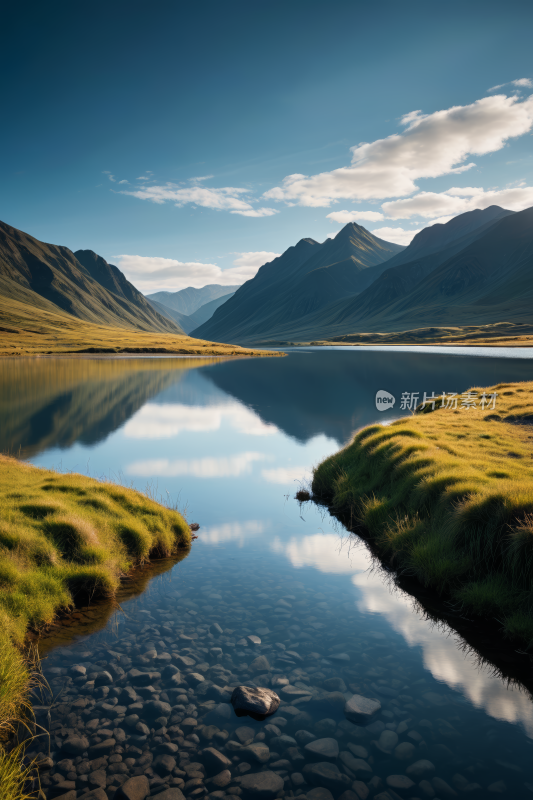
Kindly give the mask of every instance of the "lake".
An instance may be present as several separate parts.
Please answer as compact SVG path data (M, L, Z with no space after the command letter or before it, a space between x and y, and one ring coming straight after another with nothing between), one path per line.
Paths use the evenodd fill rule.
M533 351L462 348L451 353L438 348L294 348L283 358L225 360L213 358L43 358L0 361L2 385L0 447L39 466L83 473L131 485L185 512L188 520L202 526L187 558L157 562L126 583L117 603L84 610L41 642L43 670L54 694L53 708L37 707L38 720L50 731L37 745L55 763L42 779L45 797L73 800L94 789L94 799L114 798L127 778L147 774L151 795L166 800L201 797L289 798L305 794L314 800L336 799L484 797L532 797L533 718L531 660L416 586L396 585L359 539L349 535L323 507L294 501L295 491L309 482L312 467L347 442L358 427L403 416L401 398L464 391L471 387L533 378ZM236 717L228 702L232 687L241 684L271 687L281 696L280 710L264 721ZM369 726L354 725L343 716L344 703L353 693L380 699L382 710ZM89 739L89 754L63 751L65 739L75 734ZM374 398L381 389L397 398L393 408L378 412Z

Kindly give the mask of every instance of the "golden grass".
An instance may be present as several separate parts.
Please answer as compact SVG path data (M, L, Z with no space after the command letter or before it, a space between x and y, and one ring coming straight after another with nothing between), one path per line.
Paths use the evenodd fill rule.
M313 493L331 503L333 511L353 527L361 526L385 560L397 569L416 577L420 582L454 598L469 611L498 618L505 631L530 647L533 643L533 381L471 389L479 395L498 393L495 410L463 408L451 409L429 406L388 426L374 425L361 430L345 448L322 463L314 472Z
M390 332L354 333L311 342L310 345L345 345L349 344L372 345L438 345L461 346L522 347L533 347L533 325L522 323L501 322L492 324L473 326L455 326L422 328L404 331Z
M249 349L235 345L204 341L186 336L161 333L148 333L125 327L113 327L86 322L68 314L53 313L0 295L0 356L40 355L45 354L74 354L88 352L124 353L131 352L158 352L172 354L238 356L261 356L284 355L277 352Z
M21 800L27 775L21 764L23 750L6 753L2 748L2 742L29 714L29 691L33 680L21 648L28 630L36 630L52 622L58 611L92 599L114 596L122 577L134 566L155 557L168 557L191 544L191 532L186 520L177 511L164 507L138 491L74 474L62 474L34 467L5 456L0 456L0 782L3 798Z

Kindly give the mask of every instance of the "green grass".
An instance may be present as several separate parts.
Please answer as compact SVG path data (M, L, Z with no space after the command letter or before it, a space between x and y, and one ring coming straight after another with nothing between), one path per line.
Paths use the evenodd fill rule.
M533 425L533 382L501 385L484 389L473 387L474 392L498 393L496 410L456 408L426 407L387 426L375 425L362 429L344 449L324 461L315 471L312 486L315 498L328 502L333 510L350 528L358 529L373 542L383 560L397 571L417 578L421 583L456 601L467 612L496 619L507 635L520 640L522 646L533 648Z
M29 696L33 678L23 651L27 630L38 630L53 620L58 611L115 594L122 578L135 566L153 558L167 557L191 544L190 528L182 515L159 504L142 493L110 483L102 482L76 474L60 474L32 466L0 455L0 783L5 800L21 800L24 796L22 789L27 777L21 764L21 753L8 753L2 747L20 723L31 715Z

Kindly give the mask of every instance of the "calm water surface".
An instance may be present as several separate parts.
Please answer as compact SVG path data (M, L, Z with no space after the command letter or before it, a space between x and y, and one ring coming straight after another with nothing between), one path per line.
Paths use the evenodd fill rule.
M34 464L119 480L186 508L188 520L200 522L199 536L186 559L155 565L159 575L124 594L119 608L103 608L81 618L44 645L44 671L58 697L50 712L39 707L39 719L51 729L50 752L54 764L42 781L46 797L80 798L91 789L95 800L112 799L126 779L146 774L151 795L171 800L187 797L247 797L265 800L306 794L315 800L329 800L318 786L345 800L468 796L518 798L533 796L533 707L528 688L532 664L488 635L475 641L475 629L450 611L447 621L428 612L432 603L394 586L387 574L374 567L366 547L348 534L321 508L293 501L294 491L310 477L311 467L344 444L357 427L400 416L399 408L382 414L375 409L375 391L385 389L399 399L403 393L462 392L471 386L532 379L531 351L492 354L352 348L291 351L286 358L245 360L143 358L31 359L0 363L2 385L0 449L19 451ZM273 687L283 700L279 711L263 723L235 716L228 701L232 686L243 684ZM381 699L382 711L365 729L345 720L342 705L354 693ZM264 771L262 794L247 789L246 776ZM201 752L210 745L222 754L217 763ZM78 748L64 744L73 735L86 737ZM315 755L305 745L323 739L318 746ZM500 672L524 678L509 683ZM252 740L269 748L246 749ZM47 755L48 743L43 737L39 748Z

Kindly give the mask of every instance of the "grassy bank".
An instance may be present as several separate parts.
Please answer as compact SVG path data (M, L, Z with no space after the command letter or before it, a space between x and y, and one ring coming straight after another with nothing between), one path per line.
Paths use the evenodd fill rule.
M417 578L425 587L431 587L469 613L495 619L506 635L519 639L523 647L533 648L533 382L472 388L478 395L477 408L461 408L461 395L456 409L442 408L440 400L426 408L386 426L375 425L362 429L344 449L324 461L315 471L312 486L315 497L330 504L333 512L349 527L369 539L384 562L397 571ZM482 393L498 393L495 410L479 408Z
M196 355L247 356L284 355L277 352L249 349L235 345L204 341L190 337L163 333L150 333L125 327L114 327L86 322L68 314L55 313L12 299L0 296L0 356L13 356L47 354L74 354L87 352L120 353L136 353L143 352Z
M111 483L104 483L76 474L65 475L35 467L0 455L0 782L5 800L19 799L24 775L20 771L20 754L6 755L1 747L25 711L31 679L21 648L29 629L38 629L51 622L58 611L95 599L113 596L119 587L120 579L135 565L154 557L165 557L190 544L191 534L188 524L179 513L162 506L140 493Z
M522 347L533 347L533 325L526 323L499 322L488 325L428 327L404 331L356 333L338 336L323 340L310 342L314 345L347 345L351 344L370 345L438 345L461 346Z

